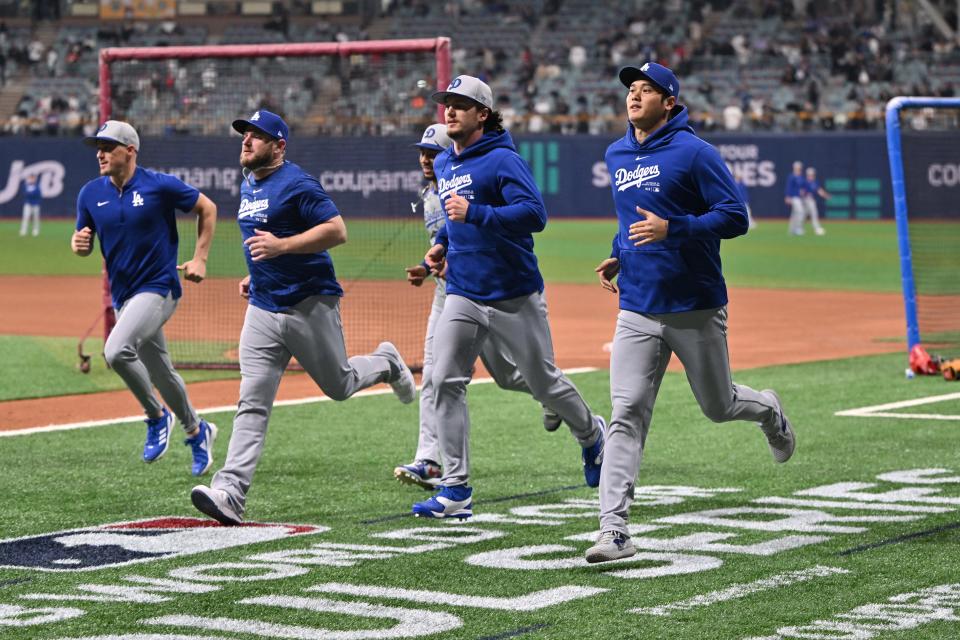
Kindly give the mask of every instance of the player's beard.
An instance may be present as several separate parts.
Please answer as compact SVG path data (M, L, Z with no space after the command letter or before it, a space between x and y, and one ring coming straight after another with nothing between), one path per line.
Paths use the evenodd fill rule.
M471 130L462 127L452 131L448 129L448 135L453 141L462 143L470 138L470 137L478 127Z
M242 150L240 156L240 162L241 166L253 172L272 167L275 163L272 151L272 145L264 145L260 150L245 158Z

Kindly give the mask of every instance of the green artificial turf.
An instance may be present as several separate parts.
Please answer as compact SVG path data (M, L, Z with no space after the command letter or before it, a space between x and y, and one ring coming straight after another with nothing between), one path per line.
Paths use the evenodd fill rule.
M248 520L330 526L328 532L89 571L42 572L24 568L0 568L0 616L11 617L14 607L76 610L76 618L26 627L4 626L3 638L39 640L104 636L220 638L302 637L317 638L427 637L445 639L525 637L543 639L618 638L699 640L818 636L781 634L826 619L857 626L863 638L870 624L892 624L905 607L887 609L880 621L849 613L866 605L888 605L891 597L941 585L957 585L959 491L953 421L835 416L836 411L948 393L955 387L935 377L903 379L901 355L894 355L739 371L738 383L778 389L797 433L798 451L786 465L774 465L760 431L750 423L713 424L702 416L682 374L667 373L654 414L629 523L660 527L634 537L666 540L699 534L729 545L759 544L788 536L822 536L817 542L767 555L738 554L734 549L641 549L642 556L612 564L587 565L580 560L591 541L567 538L597 531L597 492L582 485L578 446L565 429L550 435L539 424L540 407L526 396L482 384L469 387L475 520L464 524L416 520L403 514L429 493L394 482L391 468L413 458L417 431L417 406L401 406L391 394L274 408L265 451L248 497ZM197 516L187 497L196 480L187 474L188 451L175 442L164 459L150 466L139 461L143 425L123 425L3 438L0 450L0 521L3 531L0 553L9 552L13 538L160 516ZM817 567L835 573L661 616L632 611L686 600ZM506 599L560 587L608 591L531 611L495 610L489 601L463 601L454 595ZM813 500L799 492L838 483L869 495L901 490L880 504L836 497L819 506L777 506L753 501L766 497ZM949 607L902 632L878 634L877 638L946 639L959 635L957 595ZM574 375L573 379L594 410L610 416L607 372ZM172 581L145 593L166 598L156 602L111 602L141 583L131 576ZM647 571L679 561L713 563L691 573L626 577L617 571ZM663 519L717 509L735 509L728 522L675 523ZM214 453L219 467L230 433L231 413L206 415L221 426ZM879 474L925 469L941 482L879 479ZM308 590L331 582L368 590L366 596ZM377 587L420 591L423 601L374 594ZM397 625L400 615L423 634L375 635ZM390 553L432 542L449 544L421 553ZM355 615L318 611L332 602ZM300 627L284 636L268 624ZM523 569L524 563L549 560L556 564ZM196 594L168 591L173 588L210 589ZM453 619L460 627L430 634ZM761 530L764 523L779 523L783 531ZM256 579L285 569L289 577ZM373 619L354 614L372 612L388 617ZM249 598L279 596L255 605ZM960 414L956 403L939 407Z
M785 220L761 220L759 226L743 237L721 242L725 276L730 286L899 292L901 286L895 226L892 221L864 222L830 221L825 236L787 236ZM346 279L396 279L405 277L402 267L420 260L428 247L423 230L415 224L348 220L348 243L331 251L339 277ZM535 235L535 248L542 271L547 282L595 283L594 267L610 254L610 242L617 229L615 219L551 220L544 232ZM17 223L0 221L0 238L6 239L6 251L0 254L0 275L94 275L100 272L101 261L93 258L79 259L68 251L73 222L64 220L45 221L40 237L17 238ZM230 219L220 219L208 267L210 277L242 276L246 274L238 228ZM181 260L191 256L193 249L191 221L181 215ZM952 225L932 225L946 229Z
M0 335L0 353L4 354L5 366L0 367L0 401L57 396L67 394L80 394L125 389L122 379L107 368L101 355L103 340L99 338L88 338L84 343L84 353L91 356L90 372L84 375L79 373L78 338L66 338ZM185 370L179 371L186 382L234 378L238 377L238 371Z

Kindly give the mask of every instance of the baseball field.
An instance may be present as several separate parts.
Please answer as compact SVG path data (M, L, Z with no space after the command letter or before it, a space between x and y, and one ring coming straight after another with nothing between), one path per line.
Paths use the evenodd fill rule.
M830 221L827 236L787 237L785 220L765 220L745 237L724 243L723 260L730 290L730 351L736 382L779 391L798 436L797 452L786 465L774 465L758 427L745 423L714 424L702 416L676 361L666 375L657 404L630 517L637 557L591 566L582 559L597 530L597 490L584 487L578 446L565 430L547 434L540 425L540 406L524 395L501 391L480 376L470 387L474 518L465 522L428 522L409 517L410 505L428 494L395 482L391 469L412 459L417 435L417 405L401 406L386 387L342 403L326 402L304 374L288 373L271 419L271 431L248 501L248 527L214 527L191 507L188 448L175 445L153 466L139 461L144 429L136 403L98 359L87 376L76 370L77 342L99 311L99 262L69 254L70 221L45 221L40 238L18 238L15 223L2 221L0 348L0 513L0 637L20 639L99 638L149 640L285 638L344 640L393 638L492 639L582 639L960 638L960 467L956 445L960 416L960 387L934 376L905 380L904 327L894 224ZM607 254L614 222L553 221L537 239L557 357L596 412L610 416L606 345L612 337L617 301L595 284L592 268ZM186 371L192 399L203 415L221 427L214 459L223 460L239 384L232 371ZM84 348L96 355L101 347L95 333Z

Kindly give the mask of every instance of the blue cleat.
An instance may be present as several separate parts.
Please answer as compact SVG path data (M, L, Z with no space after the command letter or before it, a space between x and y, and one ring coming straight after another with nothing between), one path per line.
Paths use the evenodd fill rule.
M213 463L213 445L217 435L217 426L200 418L199 425L199 431L194 437L184 439L184 444L191 446L193 461L191 471L193 476L202 476L209 470Z
M407 484L415 485L431 491L436 490L439 486L442 475L442 470L440 466L434 462L429 460L417 460L412 463L405 465L395 467L394 471L394 475L398 481Z
M148 463L151 463L163 456L166 452L169 444L169 439L174 421L173 415L164 407L162 414L159 418L145 420L147 427L147 435L143 450L143 460Z
M600 483L600 479L604 448L604 433L606 426L604 419L599 416L595 416L598 424L599 434L595 442L592 446L582 448L583 469L586 485L590 487L598 487Z
M441 519L446 518L456 518L464 520L472 516L472 488L465 485L458 485L450 487L442 487L440 491L428 500L414 504L412 510L413 515L417 517L424 517Z

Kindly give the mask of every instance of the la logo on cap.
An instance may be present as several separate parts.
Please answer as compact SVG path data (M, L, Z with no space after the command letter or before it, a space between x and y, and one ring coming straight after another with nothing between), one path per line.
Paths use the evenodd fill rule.
M260 112L258 111L251 117L251 121L258 121L260 117Z
M649 63L645 63L641 68L641 71L645 71L644 72L648 71L649 67Z

